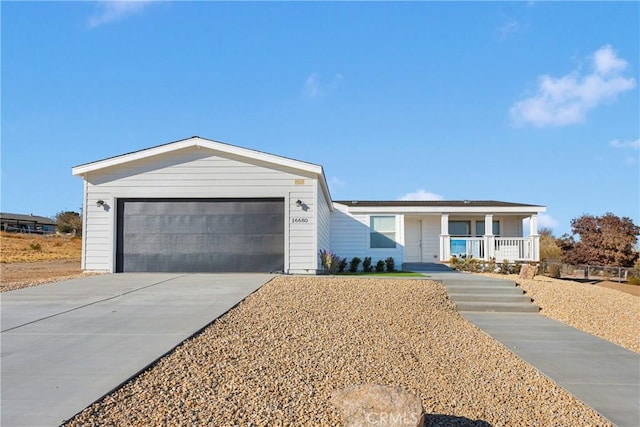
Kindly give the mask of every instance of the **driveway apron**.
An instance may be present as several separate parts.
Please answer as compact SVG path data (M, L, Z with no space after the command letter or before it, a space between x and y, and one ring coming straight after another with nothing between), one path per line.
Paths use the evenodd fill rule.
M273 277L267 274L189 274L137 273L97 276L60 282L3 293L0 297L1 311L1 426L57 426L122 384L230 309Z

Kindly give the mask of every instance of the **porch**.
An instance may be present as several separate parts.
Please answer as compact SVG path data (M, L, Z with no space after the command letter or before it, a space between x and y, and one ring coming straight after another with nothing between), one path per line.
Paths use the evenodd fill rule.
M406 215L404 219L404 254L405 262L448 262L452 256L463 257L472 257L487 261L493 258L498 262L505 260L512 262L539 261L539 236L537 232L537 214L528 212L504 212L486 213L474 214L446 213L430 216ZM524 227L524 219L528 219L528 227Z

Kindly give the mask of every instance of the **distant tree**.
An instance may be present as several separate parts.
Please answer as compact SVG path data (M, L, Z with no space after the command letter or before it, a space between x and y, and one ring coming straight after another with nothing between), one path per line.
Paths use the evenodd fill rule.
M64 233L69 233L82 234L82 218L80 214L76 212L70 211L62 211L57 213L55 219L57 224L57 228L59 232Z
M635 247L638 235L640 235L640 227L634 224L630 218L626 217L621 218L611 213L607 213L602 216L585 215L572 219L571 224L572 235L564 234L557 242L561 249L563 262L574 264L584 264L629 267L633 266L639 255ZM574 236L580 236L577 241Z
M557 239L555 238L551 229L549 228L542 228L537 232L540 236L540 261L556 261L560 262L562 259L562 252L560 247L557 243Z

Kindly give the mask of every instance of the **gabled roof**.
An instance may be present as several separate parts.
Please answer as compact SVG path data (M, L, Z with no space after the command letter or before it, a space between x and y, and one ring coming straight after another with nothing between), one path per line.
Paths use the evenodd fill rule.
M450 201L444 200L422 201L353 201L334 201L335 204L339 204L347 206L350 212L361 212L398 213L435 213L442 212L479 213L484 212L507 213L538 213L546 211L546 206L497 201L487 200L456 200Z
M162 154L168 153L187 148L206 148L223 154L227 154L276 166L292 169L317 176L330 208L331 208L331 197L322 166L289 158L271 154L203 138L198 136L188 138L153 147L76 166L72 168L72 174L76 176L83 176L89 173Z
M49 218L41 216L37 216L32 214L28 215L24 214L4 213L0 213L0 219L5 220L36 223L46 225L56 225L56 222Z

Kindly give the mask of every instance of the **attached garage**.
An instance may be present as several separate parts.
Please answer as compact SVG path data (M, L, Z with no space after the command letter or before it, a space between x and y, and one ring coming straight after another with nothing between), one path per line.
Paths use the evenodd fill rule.
M186 139L74 167L72 173L84 179L84 231L82 268L87 271L126 272L279 272L303 274L315 274L319 269L318 250L329 249L330 215L333 207L322 166L196 137Z
M284 271L284 199L119 199L117 209L117 227L116 272L267 272Z

